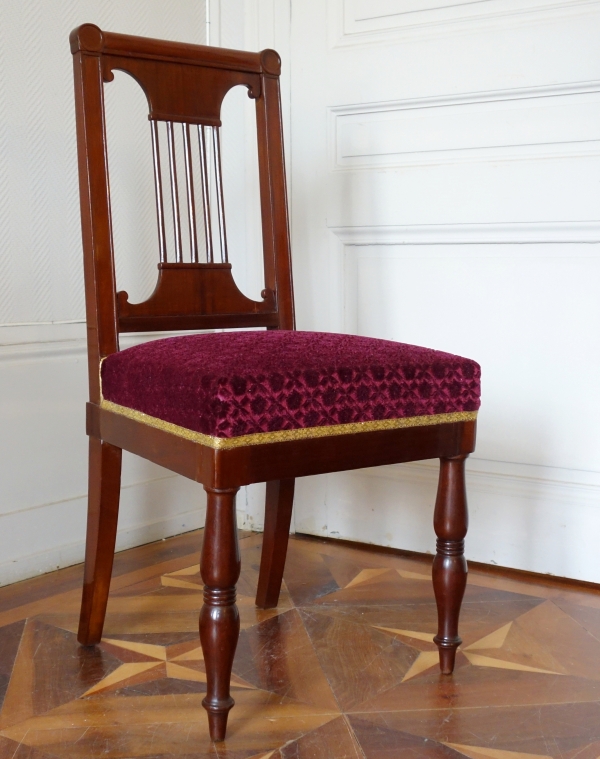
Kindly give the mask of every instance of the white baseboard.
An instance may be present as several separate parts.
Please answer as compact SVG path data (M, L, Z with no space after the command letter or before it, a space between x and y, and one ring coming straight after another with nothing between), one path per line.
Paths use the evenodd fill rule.
M2 517L3 524L2 556L13 555L0 563L0 587L82 562L84 558L87 497L82 496L71 500L40 507L30 512L19 512ZM169 476L135 484L122 488L119 526L116 547L117 552L203 527L206 508L202 496L202 488L195 483L176 476ZM75 534L77 539L61 542L59 535L69 538ZM163 506L166 513L159 513ZM143 512L147 514L146 518L141 517Z
M466 558L479 562L591 582L600 583L600 562L595 544L600 528L600 476L596 473L473 459L469 461L467 477L470 523L466 544ZM437 484L437 462L423 462L370 469L306 479L298 489L296 528L298 532L346 539L427 553L436 551L432 520Z
M87 398L87 364L85 356L85 324L73 323L0 325L0 427L2 431L0 465L2 496L0 500L0 586L81 562L84 556L87 503L87 440L85 432L85 402ZM126 453L123 462L122 488L117 551L203 526L206 496L201 485ZM153 336L143 334L124 338L124 346Z

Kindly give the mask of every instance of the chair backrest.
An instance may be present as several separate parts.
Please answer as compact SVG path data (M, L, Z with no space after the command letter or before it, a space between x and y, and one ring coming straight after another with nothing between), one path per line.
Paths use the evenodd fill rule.
M90 377L90 400L100 401L99 365L103 357L119 350L119 332L254 327L294 329L294 313L279 84L280 58L273 49L255 53L164 41L105 32L87 23L71 32L70 42L74 60L75 91ZM157 287L148 300L138 304L129 304L126 293L116 291L103 85L112 80L116 69L128 73L139 83L147 96L153 156L160 260ZM236 287L228 260L220 160L220 112L224 95L235 85L244 85L256 104L259 178L265 285L260 301L249 300ZM173 241L167 239L165 219L166 207L172 214ZM185 178L185 201L179 190L182 174ZM205 241L203 259L199 255L199 236ZM186 232L182 234L182 207ZM176 151L176 139L183 148Z

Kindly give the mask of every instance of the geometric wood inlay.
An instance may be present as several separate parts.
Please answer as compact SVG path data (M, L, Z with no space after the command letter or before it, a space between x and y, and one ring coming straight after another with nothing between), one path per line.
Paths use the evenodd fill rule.
M241 632L232 672L232 694L237 704L230 714L227 742L216 748L210 741L202 703L206 690L206 671L198 637L198 613L203 599L198 560L198 531L118 554L102 644L84 649L76 643L81 570L75 567L21 585L0 590L0 687L5 695L0 716L0 759L80 759L99 756L115 759L364 759L426 757L484 759L598 759L600 755L600 592L470 572L459 631L464 640L453 676L440 676L433 635L437 625L435 600L431 588L431 560L390 555L316 539L291 537L280 603L276 609L260 610L253 605L263 536L241 533L242 572L237 590Z

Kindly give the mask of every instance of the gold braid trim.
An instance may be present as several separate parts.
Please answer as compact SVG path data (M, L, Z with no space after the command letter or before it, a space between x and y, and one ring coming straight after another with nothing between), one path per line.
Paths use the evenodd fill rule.
M222 438L211 436L185 428L121 405L102 399L101 408L155 428L215 449L230 449L238 447L325 437L366 432L472 421L476 421L477 411L469 411L352 423L249 434L230 438Z

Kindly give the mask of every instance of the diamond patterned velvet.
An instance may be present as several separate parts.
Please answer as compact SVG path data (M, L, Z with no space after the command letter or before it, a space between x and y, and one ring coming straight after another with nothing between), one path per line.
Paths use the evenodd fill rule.
M158 340L132 347L107 357L102 364L102 386L104 399L196 432L220 438L230 438L251 434L478 410L480 401L480 366L472 360L430 349L378 339L338 334L294 331L252 331L193 335Z

